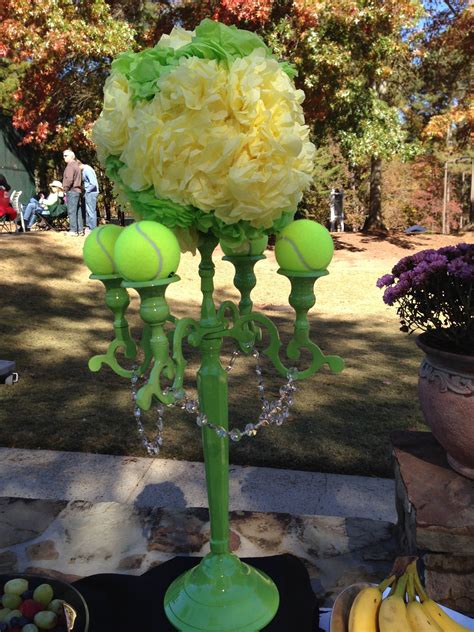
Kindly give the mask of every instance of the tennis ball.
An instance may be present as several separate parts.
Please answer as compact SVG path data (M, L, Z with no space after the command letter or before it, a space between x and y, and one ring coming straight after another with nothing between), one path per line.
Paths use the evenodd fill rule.
M177 238L170 229L161 224L154 221L143 220L132 224L123 230L115 245L114 258L117 269L124 278L133 281L148 281L166 278L177 271L180 259L180 248Z
M115 244L123 229L119 225L110 224L99 226L92 230L86 239L83 248L83 257L87 266L93 274L104 275L112 274L116 273L113 257Z
M334 250L333 240L328 230L319 223L306 219L294 221L283 229L278 235L275 247L275 255L278 263L283 270L299 272L317 271L326 269L332 258Z
M265 235L259 238L247 241L237 247L233 247L223 239L220 243L221 247L224 253L229 256L261 255L268 245L268 236Z

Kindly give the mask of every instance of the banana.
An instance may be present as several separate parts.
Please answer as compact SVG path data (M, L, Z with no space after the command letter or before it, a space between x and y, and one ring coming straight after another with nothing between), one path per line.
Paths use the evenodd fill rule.
M414 576L416 572L416 561L413 564L408 566L408 574L407 591L408 595L407 618L411 628L411 632L443 632L439 625L430 618L424 610L422 604L416 600L415 580Z
M443 632L470 632L468 628L454 621L437 603L430 599L422 600L422 606L425 613L441 628Z
M407 611L405 601L405 595L407 580L407 576L405 573L398 582L395 590L392 594L382 601L379 611L379 619L380 632L410 632L410 625L407 618Z
M367 587L358 593L351 607L349 618L349 632L377 632L377 617L379 608L382 598L381 591L376 587Z
M420 602L416 601L410 601L407 606L407 618L412 632L443 632L442 628L428 615Z
M378 612L382 598L382 594L386 588L392 584L395 580L395 574L383 580L377 587L367 587L360 591L355 598L352 604L349 616L348 626L349 632L378 632Z
M422 607L425 614L444 632L470 632L469 629L455 621L450 617L444 611L436 602L429 598L421 582L416 569L416 565L412 564L408 569L413 578L413 580L416 591L420 597Z

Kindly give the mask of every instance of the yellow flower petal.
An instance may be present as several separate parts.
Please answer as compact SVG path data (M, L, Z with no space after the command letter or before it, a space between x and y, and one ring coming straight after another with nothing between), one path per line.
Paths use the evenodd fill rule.
M213 212L227 224L246 220L256 227L268 227L285 212L294 210L311 181L315 148L309 140L309 131L305 124L301 105L304 95L294 85L275 60L267 57L262 49L256 49L251 55L234 61L229 69L214 60L182 57L178 66L158 80L157 93L151 102L137 102L132 112L124 99L124 110L129 121L120 143L121 159L125 164L121 172L124 183L136 191L153 185L157 195L185 205L191 204L206 212ZM100 129L107 151L112 144L111 139ZM103 116L111 122L111 113Z

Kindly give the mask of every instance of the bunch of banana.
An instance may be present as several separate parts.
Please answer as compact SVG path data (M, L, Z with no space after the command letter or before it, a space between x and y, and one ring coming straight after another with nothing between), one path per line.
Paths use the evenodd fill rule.
M416 560L406 567L405 571L397 580L395 575L386 579L377 587L367 587L358 593L352 604L350 611L348 625L349 632L470 632L467 628L451 619L434 601L430 599L423 587L416 568ZM391 585L390 594L382 600L383 591Z

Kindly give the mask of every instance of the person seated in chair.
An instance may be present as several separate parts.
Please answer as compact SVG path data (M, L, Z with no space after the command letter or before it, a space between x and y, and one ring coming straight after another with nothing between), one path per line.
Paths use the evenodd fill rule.
M49 184L51 193L45 198L41 198L42 193L39 200L34 197L28 203L24 211L24 216L25 226L27 230L30 230L37 220L39 215L49 215L49 209L59 203L64 203L64 193L62 185L58 180L55 180Z
M5 218L10 221L15 221L17 214L14 208L10 205L9 192L11 188L6 179L4 175L0 173L0 218Z

